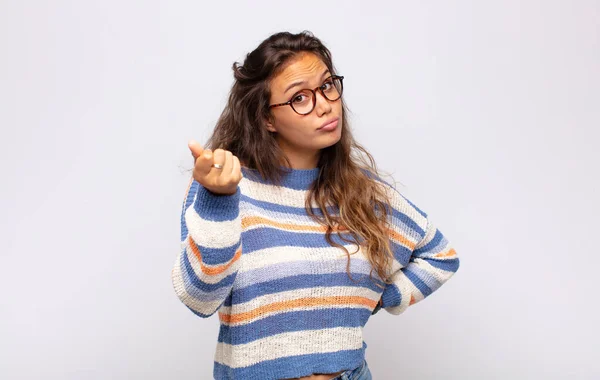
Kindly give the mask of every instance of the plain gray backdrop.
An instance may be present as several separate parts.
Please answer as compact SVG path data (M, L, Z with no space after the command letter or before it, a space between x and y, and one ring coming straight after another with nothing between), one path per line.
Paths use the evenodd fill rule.
M199 319L176 298L169 275L179 248L180 208L192 163L186 142L192 138L204 143L222 110L233 79L230 66L274 32L310 30L330 48L340 73L345 76L345 92L355 136L375 157L380 168L393 176L402 192L426 212L453 243L462 261L458 274L428 298L397 317L380 310L366 325L367 359L375 379L600 379L598 282L600 265L599 238L600 5L598 1L272 1L244 2L160 1L0 1L1 248L0 277L0 379L210 379L218 330L218 318Z

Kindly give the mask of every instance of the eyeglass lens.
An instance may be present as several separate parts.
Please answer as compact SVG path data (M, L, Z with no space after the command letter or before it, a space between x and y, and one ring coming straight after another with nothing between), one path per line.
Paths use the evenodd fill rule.
M312 111L316 102L315 95L311 90L302 90L294 95L291 101L292 108L299 114L307 114ZM343 88L342 82L340 78L330 78L325 81L321 87L322 93L329 101L334 101L340 98L342 94Z

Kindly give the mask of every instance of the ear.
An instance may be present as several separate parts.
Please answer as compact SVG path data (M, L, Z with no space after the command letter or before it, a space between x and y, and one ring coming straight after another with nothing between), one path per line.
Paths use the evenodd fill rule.
M277 131L273 125L270 119L265 121L266 129L270 132L277 132Z

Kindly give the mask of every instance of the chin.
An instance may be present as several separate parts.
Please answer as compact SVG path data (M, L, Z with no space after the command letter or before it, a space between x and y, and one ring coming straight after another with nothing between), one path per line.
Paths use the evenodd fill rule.
M338 143L341 139L341 133L337 133L334 135L328 137L330 138L326 140L328 141L319 148L322 149L330 147Z

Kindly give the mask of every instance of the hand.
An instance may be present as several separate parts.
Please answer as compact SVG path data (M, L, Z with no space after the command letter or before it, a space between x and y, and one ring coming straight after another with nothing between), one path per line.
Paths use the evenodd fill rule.
M193 175L194 179L207 189L213 193L221 195L231 195L236 193L238 185L242 178L241 166L239 159L230 152L222 149L217 149L213 152L209 149L203 149L196 141L192 140L187 144L194 158L194 166ZM223 166L222 170L211 166L214 164L219 164Z

